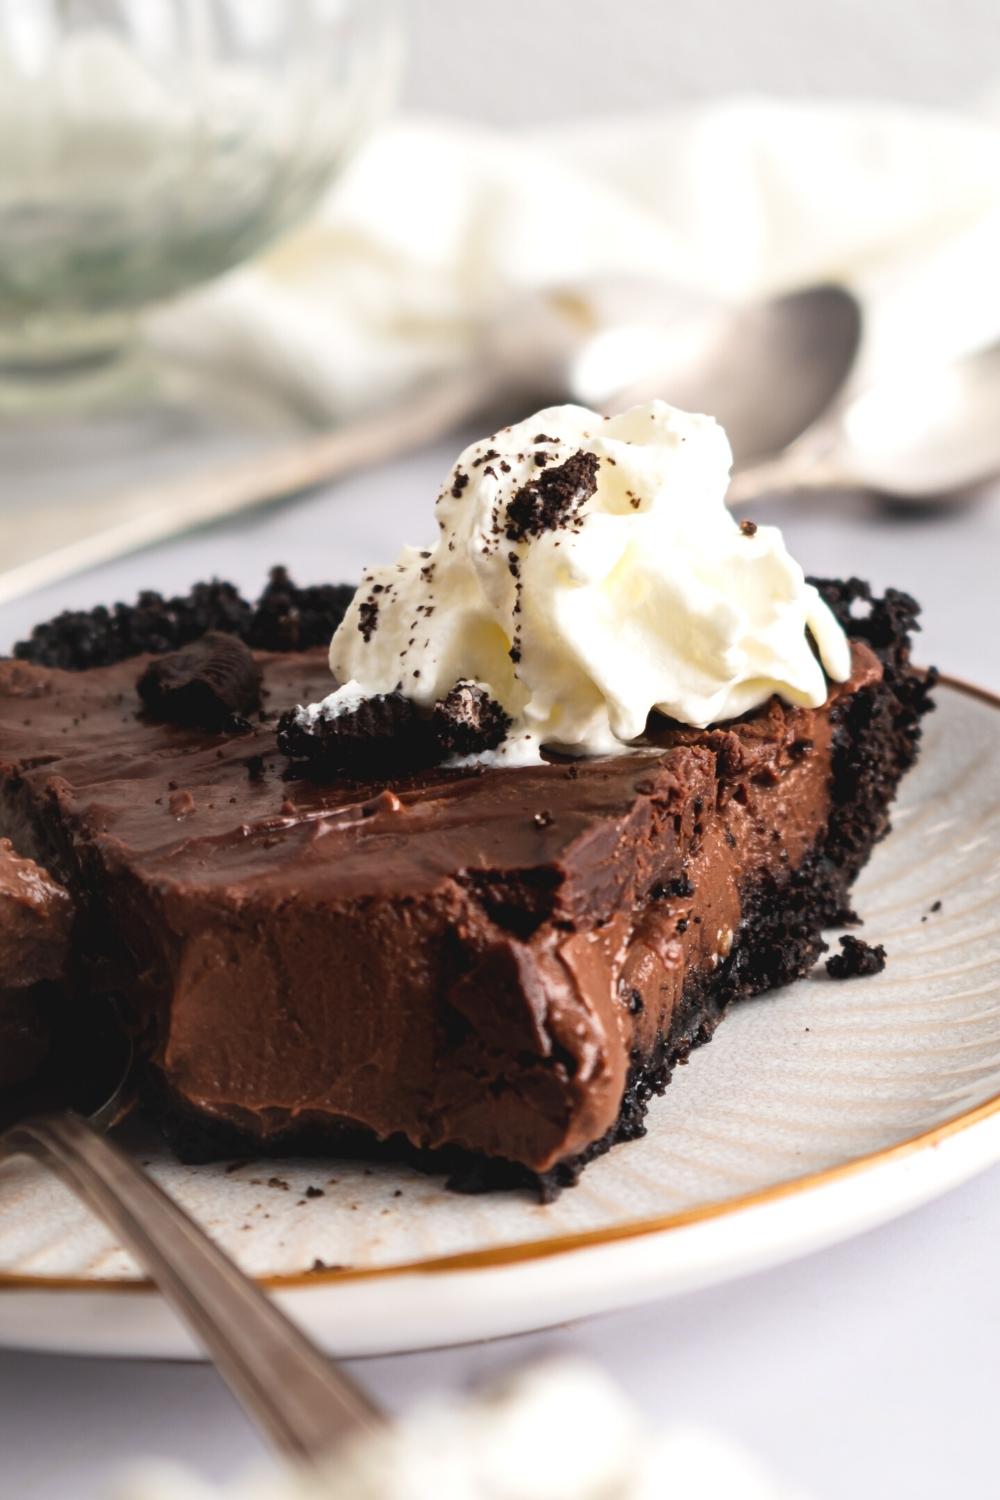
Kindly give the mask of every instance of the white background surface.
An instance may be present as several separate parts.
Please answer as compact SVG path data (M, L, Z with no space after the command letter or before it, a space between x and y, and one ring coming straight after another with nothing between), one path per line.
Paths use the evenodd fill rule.
M657 1422L681 1419L711 1424L759 1452L785 1481L822 1500L928 1500L996 1494L995 1413L1000 1360L1000 1281L995 1270L1000 1231L999 1169L904 1220L798 1264L674 1302L547 1334L461 1350L368 1361L356 1371L382 1401L398 1409L429 1389L454 1388L543 1352L576 1350L594 1355ZM696 10L650 0L507 0L503 6L470 5L467 0L409 0L417 23L409 100L423 107L503 121L524 121L665 103L715 90L757 88L789 94L864 94L953 103L984 94L1000 71L1000 25L995 0L843 0L833 5L812 0L703 0ZM228 1477L261 1455L261 1447L211 1370L201 1367L97 1363L0 1353L0 1496L29 1500L86 1500L105 1493L124 1462L152 1453L184 1459L205 1474ZM347 576L426 531L429 501L451 455L438 449L246 526L223 528L85 578L0 614L0 649L57 608L132 596L139 584L176 590L214 571L255 589L269 561L286 560L302 581ZM811 572L864 575L911 589L926 605L922 659L1000 690L995 627L1000 504L904 523L847 500L782 515L793 550Z
M407 102L422 109L512 124L663 106L715 93L764 92L785 96L882 98L963 107L1000 84L1000 11L993 0L763 0L601 0L401 0L413 19Z
M366 1361L351 1368L381 1400L399 1409L430 1389L453 1388L548 1352L579 1352L598 1359L657 1423L681 1420L711 1425L751 1446L800 1494L825 1500L969 1500L996 1495L996 1410L1000 1301L995 1266L1000 1219L1000 1171L893 1225L784 1269L666 1304L547 1333L448 1352ZM1 1493L12 1500L86 1500L109 1493L100 1476L149 1451L183 1458L202 1473L223 1476L261 1456L259 1444L211 1369L195 1366L131 1365L0 1355ZM662 1500L674 1500L666 1474Z

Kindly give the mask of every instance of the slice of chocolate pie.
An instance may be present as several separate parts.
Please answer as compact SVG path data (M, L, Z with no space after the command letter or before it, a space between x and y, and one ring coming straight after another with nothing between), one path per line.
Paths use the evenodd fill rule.
M332 695L324 648L351 591L299 592L279 575L256 610L219 585L170 604L145 595L135 610L53 622L0 668L0 833L68 890L75 907L73 985L117 995L123 1024L142 1040L145 1102L182 1154L388 1150L456 1170L463 1183L536 1180L545 1191L569 1183L593 1154L641 1133L647 1102L732 1003L805 973L823 947L820 930L844 915L850 883L887 826L889 802L916 749L930 683L908 660L916 605L901 593L874 601L861 583L806 585L771 530L728 527L708 561L687 542L658 565L654 530L634 526L675 480L697 502L696 432L659 403L605 435L580 432L594 414L558 408L467 452L446 486L438 547L365 578L333 640L351 675ZM679 462L640 484L628 447L649 448L643 423ZM480 507L465 533L450 507Z

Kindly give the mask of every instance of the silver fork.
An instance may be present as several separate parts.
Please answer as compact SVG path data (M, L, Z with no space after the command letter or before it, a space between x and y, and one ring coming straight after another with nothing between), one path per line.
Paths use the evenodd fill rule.
M318 1464L344 1439L379 1428L386 1418L353 1380L313 1344L174 1201L117 1146L98 1132L115 1113L109 1104L88 1120L66 1109L27 1117L0 1134L0 1157L27 1154L47 1166L99 1216L140 1263L207 1352L236 1397L282 1455L301 1464Z

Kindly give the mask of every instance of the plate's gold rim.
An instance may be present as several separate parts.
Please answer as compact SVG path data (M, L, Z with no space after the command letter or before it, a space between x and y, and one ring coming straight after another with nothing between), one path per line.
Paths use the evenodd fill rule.
M501 1268L532 1260L552 1258L570 1252L665 1233L782 1200L851 1177L874 1166L898 1160L940 1144L1000 1113L1000 1093L988 1100L906 1140L822 1170L741 1195L718 1200L676 1212L607 1227L478 1250L377 1267L288 1273L257 1278L260 1285L275 1291L418 1274L436 1274ZM150 1294L157 1290L149 1280L35 1276L0 1272L0 1292L68 1292ZM1000 711L1000 694L950 675L941 674L940 683Z

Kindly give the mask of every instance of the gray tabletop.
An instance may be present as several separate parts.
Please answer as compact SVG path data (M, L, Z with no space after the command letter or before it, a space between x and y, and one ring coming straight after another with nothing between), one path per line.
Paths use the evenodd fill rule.
M994 1268L1000 1231L1000 1168L902 1220L796 1264L663 1304L543 1334L463 1349L365 1361L356 1371L389 1406L401 1407L431 1389L451 1389L544 1352L574 1350L597 1357L659 1424L675 1417L715 1426L753 1448L789 1483L823 1500L877 1500L995 1493L994 1410L1000 1363L1000 1285ZM4 1459L3 1493L41 1500L85 1500L108 1492L110 1475L141 1454L182 1457L204 1474L228 1477L262 1454L259 1444L210 1369L191 1365L123 1364L0 1353L0 1449ZM456 445L447 444L241 525L223 526L85 576L0 613L0 650L56 609L131 597L140 585L175 591L213 573L255 590L272 561L285 561L301 581L355 578L363 562L389 558L403 540L422 542L429 532L429 505ZM918 655L954 674L1000 691L995 635L1000 509L995 499L975 507L903 520L877 511L860 498L838 498L779 509L792 550L811 573L855 574L911 591L925 604L925 632ZM779 519L776 506L757 519Z

